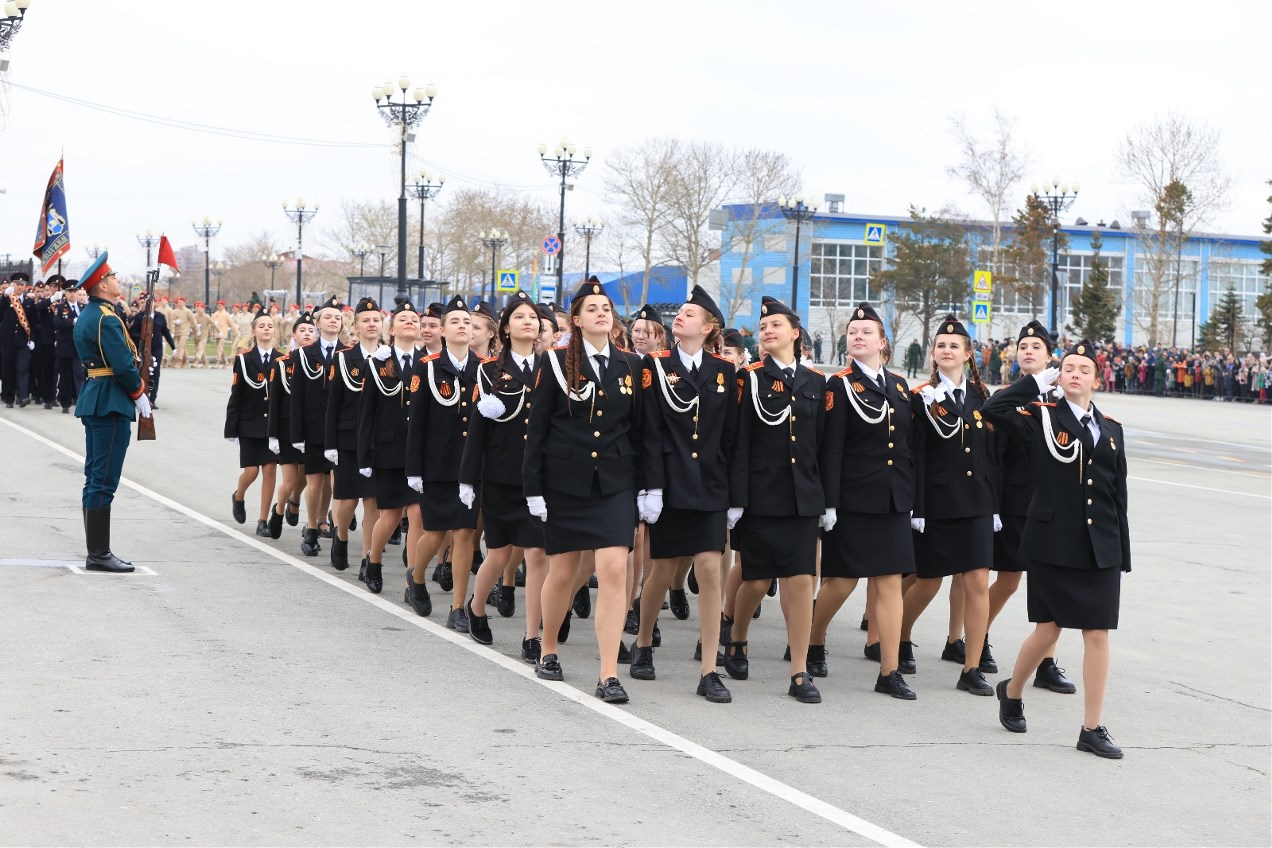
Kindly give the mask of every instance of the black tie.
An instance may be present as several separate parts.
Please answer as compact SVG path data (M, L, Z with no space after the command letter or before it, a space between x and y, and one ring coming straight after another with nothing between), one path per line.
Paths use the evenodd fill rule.
M268 352L262 354L262 359L263 365L268 366L270 357Z
M1089 413L1080 418L1081 429L1081 438L1084 448L1089 454L1094 452L1094 439L1090 431L1089 427L1092 417Z
M596 362L596 366L598 382L604 383L607 361L607 357L602 354L595 354L593 358Z
M886 395L886 387L882 373L878 373L876 380L880 391Z
M533 375L529 357L523 363L522 367L523 381L524 385L530 386L533 380Z
M696 362L692 364L690 371L690 376L692 380L696 383L698 380L699 372L697 363Z
M795 368L789 368L783 369L783 372L787 378L787 380L793 384L794 378Z
M324 363L329 366L332 360L332 350L333 346L329 345L323 345L324 355Z
M963 390L960 388L956 388L953 393L956 410L961 416L963 408Z
M405 354L402 361L403 367L403 374L409 374L412 367L411 362L411 358L410 354Z

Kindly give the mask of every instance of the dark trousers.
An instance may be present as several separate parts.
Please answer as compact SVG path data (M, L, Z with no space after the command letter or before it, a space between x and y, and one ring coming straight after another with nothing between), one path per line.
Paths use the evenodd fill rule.
M31 388L35 399L47 403L53 403L56 393L56 375L54 349L52 344L38 344L32 353L30 365L31 373Z
M0 398L7 402L26 400L29 394L29 372L30 352L24 344L0 347Z
M156 364L151 370L147 383L147 393L152 404L156 403L160 379L161 365Z
M105 416L90 416L81 418L85 430L86 442L84 472L85 480L82 496L82 506L86 509L96 509L111 505L121 477L123 464L131 437L131 421L126 417L117 413Z
M57 389L57 403L64 408L68 408L76 402L83 378L83 369L76 357L56 357Z

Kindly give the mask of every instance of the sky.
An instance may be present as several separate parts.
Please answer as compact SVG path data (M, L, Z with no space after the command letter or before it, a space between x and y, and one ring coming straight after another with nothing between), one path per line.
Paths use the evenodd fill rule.
M537 159L537 144L565 138L594 150L594 160L567 197L567 217L612 216L600 189L606 153L657 135L783 150L800 169L808 197L842 192L846 212L903 214L911 203L933 210L950 204L981 218L989 211L945 170L959 160L949 118L957 113L988 139L995 108L1013 119L1019 147L1031 163L1017 193L1054 176L1082 188L1066 219L1123 219L1144 205L1117 170L1115 154L1128 131L1175 111L1222 134L1218 156L1235 183L1229 204L1204 229L1258 235L1272 179L1272 125L1264 96L1265 32L1251 3L981 3L767 2L520 3L287 0L221 5L151 0L34 0L11 46L0 102L0 252L29 256L45 184L63 154L72 244L66 271L87 265L89 245L107 246L115 269L140 276L146 261L136 233L165 231L177 247L197 242L190 221L207 217L223 222L211 252L267 231L284 248L295 244L282 202L321 204L313 228L333 225L341 200L393 200L398 194L398 159L371 97L371 86L407 74L413 86L436 83L439 93L412 146L409 166L447 173L448 184L534 194L555 205L556 187ZM306 255L316 252L317 234L306 228Z

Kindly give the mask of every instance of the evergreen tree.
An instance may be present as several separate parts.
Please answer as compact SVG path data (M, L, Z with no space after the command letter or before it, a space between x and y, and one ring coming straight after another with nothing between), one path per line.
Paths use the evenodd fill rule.
M1256 308L1259 314L1258 323L1262 333L1262 340L1265 350L1272 347L1272 290L1268 290L1259 295L1256 301ZM1261 267L1261 273L1266 277L1272 277L1272 239L1260 242L1260 249L1268 257L1263 260ZM1272 235L1272 213L1263 221L1263 232L1268 235ZM1267 200L1272 206L1272 195ZM1267 183L1272 186L1272 179Z
M1058 238L1058 250L1062 252L1068 248L1067 236L1060 230L1047 203L1030 193L1026 198L1026 206L1015 213L1008 243L1003 252L1006 267L998 279L1011 292L1029 301L1033 318L1042 318L1042 307L1051 284L1051 252L1053 237Z
M1107 269L1101 257L1102 240L1098 230L1091 235L1091 269L1080 291L1069 306L1073 323L1066 326L1066 332L1093 341L1113 341L1116 332L1117 320L1120 309L1120 299L1109 285Z
M1199 329L1201 348L1215 352L1221 352L1226 349L1237 353L1243 334L1243 308L1241 300L1231 286L1220 299L1207 321Z

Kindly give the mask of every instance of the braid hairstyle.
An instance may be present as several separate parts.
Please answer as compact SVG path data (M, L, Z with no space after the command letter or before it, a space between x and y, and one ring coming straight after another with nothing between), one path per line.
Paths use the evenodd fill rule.
M573 390L577 387L582 375L581 367L583 359L583 341L581 328L574 326L572 320L580 314L587 297L602 296L609 302L612 316L614 312L614 304L607 294L589 295L573 299L570 309L570 336L566 350L565 365L567 389ZM567 394L567 407L569 402Z
M703 347L716 355L720 355L723 347L723 329L717 318L712 314L704 310L706 323L712 328L704 341Z
M970 374L969 380L982 400L989 398L990 394L984 385L980 375L978 366L976 361L977 357L974 354L968 361Z
M982 399L988 399L989 393L982 381L976 362L976 357L974 352L967 361L969 375L968 380ZM940 383L940 372L935 363L935 358L933 349L932 362L932 372L928 384L936 388ZM971 352L970 342L966 341L960 343L964 351Z

